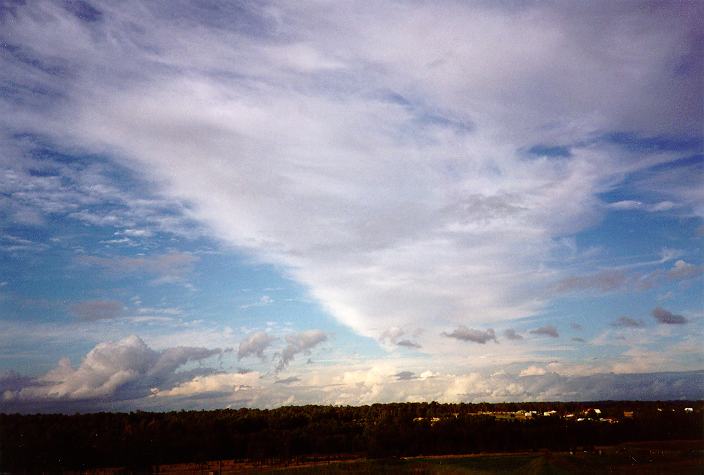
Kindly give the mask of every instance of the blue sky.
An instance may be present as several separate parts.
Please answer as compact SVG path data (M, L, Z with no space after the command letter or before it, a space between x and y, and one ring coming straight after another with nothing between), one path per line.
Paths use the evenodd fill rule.
M507 3L480 2L152 2L4 2L0 14L0 411L164 409L417 401L466 401L701 398L704 393L704 253L704 164L701 5L671 2Z

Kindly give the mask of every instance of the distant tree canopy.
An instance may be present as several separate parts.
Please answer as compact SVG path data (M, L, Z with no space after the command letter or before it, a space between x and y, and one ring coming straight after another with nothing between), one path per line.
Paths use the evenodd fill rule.
M551 449L564 450L582 446L617 444L628 441L653 440L703 439L704 435L703 402L607 402L584 403L541 403L465 404L411 403L378 404L357 407L319 406L282 407L274 410L251 409L152 413L145 412L62 415L0 415L0 467L1 471L76 469L119 466L140 468L169 463L201 462L206 460L233 459L272 463L304 458L346 454L373 457ZM481 412L513 412L518 410L542 412L553 410L558 412L555 417L538 417L524 420L502 419ZM616 418L611 423L595 418L593 408L600 408L599 418ZM577 422L577 417L564 418L569 413L586 415L585 420ZM684 411L685 406L695 408L692 412ZM632 416L624 417L624 412L632 412Z

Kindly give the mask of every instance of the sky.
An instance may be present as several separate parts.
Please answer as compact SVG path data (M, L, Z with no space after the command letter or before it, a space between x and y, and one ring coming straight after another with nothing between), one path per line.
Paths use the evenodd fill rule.
M525 2L327 1L6 1L0 3L0 412L157 410L421 401L460 402L704 398L704 48L704 3L656 1Z

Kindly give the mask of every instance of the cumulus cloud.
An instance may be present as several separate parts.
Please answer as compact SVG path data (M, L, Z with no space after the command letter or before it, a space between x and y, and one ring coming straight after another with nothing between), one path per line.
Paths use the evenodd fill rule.
M124 305L121 302L113 300L90 300L74 304L69 307L70 312L77 318L84 321L92 321L104 319L111 319L119 317L122 313L124 309Z
M488 329L484 331L475 329L471 329L461 325L450 333L443 332L443 335L450 338L454 338L459 340L483 344L489 341L493 340L494 342L498 342L493 329Z
M504 330L503 334L505 338L509 339L510 340L522 340L523 336L518 333L513 329L509 328L509 329Z
M545 375L547 372L544 368L536 366L529 366L529 367L521 371L519 375L520 377L531 376Z
M688 319L681 315L673 313L661 307L657 307L650 312L657 322L661 324L676 325L686 324L688 321Z
M618 328L641 328L645 325L641 320L637 320L627 316L622 316L615 320L611 325Z
M694 55L697 5L635 9L614 5L532 3L508 11L499 6L427 3L370 5L350 3L337 8L318 2L303 6L264 2L247 9L245 22L223 9L215 19L205 8L182 11L173 6L96 3L100 21L86 23L57 4L30 2L17 6L1 30L3 43L21 46L21 55L4 55L0 78L13 89L0 100L5 129L40 134L70 149L106 153L150 179L163 195L189 205L188 212L224 241L282 267L333 315L360 333L374 337L387 326L412 327L439 313L438 327L481 324L539 312L548 302L535 298L557 271L546 264L554 238L573 234L595 223L605 210L598 196L631 173L674 158L667 154L628 150L594 136L597 131L628 130L643 136L699 134L702 113L697 105L699 55ZM48 210L57 203L77 219L101 225L117 225L121 217L82 208L44 194L39 203ZM527 159L523 151L555 144L568 151L554 158L544 154ZM673 87L672 58L687 58L689 74L679 74ZM31 200L19 201L15 216L30 208ZM40 185L56 190L46 179ZM613 285L606 280L594 288Z
M311 349L323 342L328 340L328 335L324 332L320 330L309 330L285 336L287 344L283 349L279 355L280 359L276 367L277 371L284 369L294 358L299 353L309 354Z
M189 372L176 372L188 362L198 362L222 353L223 349L211 349L192 347L176 347L158 351L151 349L137 336L133 335L118 341L99 343L85 356L78 367L74 368L66 357L61 359L55 368L21 388L9 394L8 399L22 401L69 401L102 399L119 400L144 397L150 393L152 388L170 387L180 383L181 379L189 376Z
M552 325L546 325L529 331L531 332L529 333L541 336L548 336L554 338L560 337L556 328Z
M268 346L269 347L277 338L270 335L264 331L259 331L254 333L244 340L240 342L238 350L238 359L246 358L246 357L254 355L258 356L262 361L265 357L264 352Z

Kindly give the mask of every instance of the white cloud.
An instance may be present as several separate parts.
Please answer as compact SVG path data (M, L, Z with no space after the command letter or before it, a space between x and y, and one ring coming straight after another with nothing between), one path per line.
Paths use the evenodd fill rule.
M172 388L162 391L158 389L152 392L152 395L160 397L196 397L214 393L222 393L231 394L240 391L246 391L251 389L257 385L260 375L255 372L249 372L247 373L225 373L197 376L191 380L183 382Z
M160 351L151 350L138 336L130 336L116 342L104 342L97 345L85 356L77 368L73 368L69 360L65 358L61 359L57 367L13 393L12 398L22 401L63 400L88 400L103 398L116 400L143 397L148 394L151 387L168 386L177 383L186 373L176 373L177 370L190 361L202 361L212 356L222 354L222 350L201 348L183 347L170 348Z
M545 368L534 366L529 366L529 367L525 369L520 372L519 376L523 377L526 376L530 376L543 375L547 373L546 369Z

